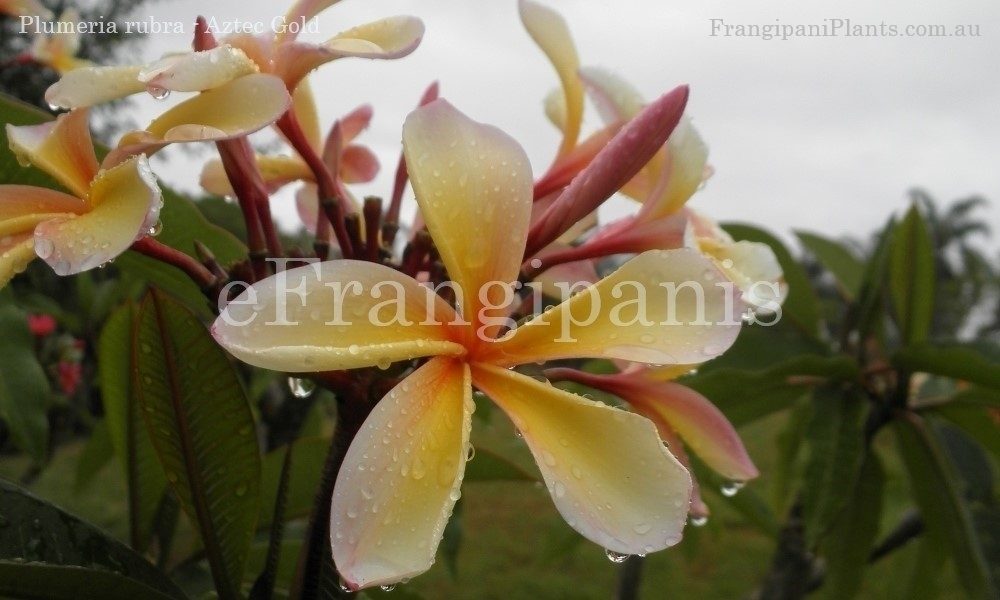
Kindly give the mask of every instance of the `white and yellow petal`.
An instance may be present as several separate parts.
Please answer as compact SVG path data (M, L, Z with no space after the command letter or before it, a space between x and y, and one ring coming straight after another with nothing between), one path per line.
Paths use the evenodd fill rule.
M631 260L607 277L507 334L504 338L483 348L484 360L510 365L567 358L596 357L654 364L685 364L700 363L723 353L734 341L740 329L738 294L709 259L691 249L648 251Z
M35 257L33 237L30 233L15 235L0 235L0 289L6 286L13 277L22 272Z
M332 503L330 531L333 557L339 572L352 589L394 584L424 572L431 567L446 524L458 499L468 451L473 406L468 367L460 361L439 357L433 359L408 376L380 401L366 420L348 450L336 481Z
M297 0L290 8L284 17L282 23L286 24L299 23L303 21L309 21L329 7L340 1L338 0ZM279 44L293 41L301 30L296 27L282 27L275 36L275 43Z
M313 372L374 366L423 356L464 354L464 346L454 342L448 324L456 320L454 310L440 297L411 278L389 267L362 261L337 260L309 265L282 272L254 284L228 305L216 321L212 330L218 342L237 358L252 365L285 372Z
M265 185L269 191L274 191L294 181L312 181L314 177L313 173L300 157L255 155L255 160ZM210 193L221 196L231 196L235 193L232 188L221 161L213 159L204 166L200 179L201 187Z
M473 384L488 395L508 414L527 442L558 510L569 525L590 540L613 552L628 554L644 554L664 549L679 542L686 521L692 485L690 475L664 446L653 424L646 418L571 394L526 376L497 367L472 364Z
M578 55L566 22L558 13L531 0L519 0L519 11L522 22L530 36L546 55L554 67L559 77L563 91L562 115L558 118L562 122L563 138L558 155L566 154L575 147L578 139L583 115L584 89L578 74L580 65ZM547 112L556 110L552 100L547 100Z
M451 279L461 287L463 315L469 320L477 317L482 305L481 290L491 305L496 305L503 296L499 285L484 286L493 282L508 284L517 279L530 219L532 199L532 177L530 164L522 148L509 136L496 128L473 121L443 100L436 100L410 114L403 125L404 151L409 174L421 212Z
M145 130L131 132L123 136L115 150L105 159L104 164L115 164L123 158L140 153L150 154L172 143L215 141L225 140L250 134L275 122L290 107L291 99L280 78L265 74L252 74L241 77L221 86L201 93L175 106L153 121Z
M318 111L308 78L304 78L294 89L292 96L292 110L311 148L318 152L322 145L322 135Z
M52 12L46 8L37 0L0 0L0 14L5 14L17 17L22 16L37 16L43 19L50 19L52 16Z
M602 69L590 67L583 67L578 71L589 95L594 102L600 115L606 124L628 121L640 112L645 105L645 101L639 92L629 83L614 73Z
M95 268L108 262L127 250L136 240L145 237L158 220L162 201L161 192L144 156L138 156L102 172L94 181L87 199L88 213L73 217L46 221L35 227L34 242L36 254L48 263L58 275L69 275Z
M142 68L138 75L138 80L156 94L160 90L169 90L183 92L192 92L208 90L221 86L239 77L258 72L258 66L240 49L224 44L208 50L169 55Z
M280 44L275 53L275 73L281 75L289 89L294 90L300 81L312 70L330 61L346 57L356 57L372 59L397 59L408 55L418 46L424 33L424 25L419 18L408 16L397 16L383 19L347 30L319 45L294 42Z
M50 219L71 217L83 213L88 209L85 200L57 191L39 187L22 185L0 185L0 238L32 232L39 223Z
M647 190L649 196L638 199L644 202L640 214L647 219L653 219L676 213L681 209L702 183L706 169L708 154L708 147L691 123L690 117L683 117L668 139L666 146L666 154L661 164L656 166L660 171L650 179L651 189Z
M67 109L81 108L116 100L144 91L147 85L138 79L142 66L97 66L76 69L64 74L62 78L48 88L45 93L45 100L52 107Z
M31 164L47 173L78 197L85 197L92 181L99 168L90 135L87 110L77 110L58 116L56 120L33 126L19 126L7 125L6 130L11 149L22 164Z

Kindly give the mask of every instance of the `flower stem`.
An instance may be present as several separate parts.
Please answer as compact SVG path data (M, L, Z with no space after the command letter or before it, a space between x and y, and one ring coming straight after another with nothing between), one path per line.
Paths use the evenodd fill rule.
M187 274L201 289L207 291L211 289L216 282L216 278L209 269L192 257L180 251L161 243L150 237L144 237L133 244L131 249L139 253L175 267Z

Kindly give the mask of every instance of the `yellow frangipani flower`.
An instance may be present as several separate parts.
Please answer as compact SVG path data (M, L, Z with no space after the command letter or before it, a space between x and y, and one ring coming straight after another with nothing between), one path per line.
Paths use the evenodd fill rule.
M697 363L722 353L735 340L740 324L726 320L726 291L707 284L702 303L683 293L671 302L664 282L719 281L723 275L703 256L687 249L643 253L592 287L504 334L505 292L519 276L532 206L532 174L526 155L516 142L497 129L474 122L440 99L410 114L404 126L403 141L408 171L424 218L456 291L457 309L419 282L384 265L348 260L326 261L287 271L254 284L226 307L212 328L215 338L236 357L255 366L296 373L359 368L430 357L376 405L346 453L332 500L331 545L338 570L352 588L391 584L428 570L458 495L468 451L473 386L487 395L513 420L529 446L559 512L580 534L614 552L630 554L654 552L679 542L689 506L692 478L663 445L653 424L646 418L571 394L510 369L516 365L566 358L593 357L656 363ZM640 294L648 295L648 322L625 307L626 325L615 320L615 308L635 302ZM586 313L595 315L591 323L563 327Z
M144 155L133 157L108 170L100 170L88 129L86 108L58 116L55 121L35 126L6 126L11 148L25 164L29 163L48 173L71 193L24 185L0 185L0 286L4 285L36 256L43 259L60 275L73 274L100 266L122 253L137 240L146 236L157 221L162 201L161 193Z

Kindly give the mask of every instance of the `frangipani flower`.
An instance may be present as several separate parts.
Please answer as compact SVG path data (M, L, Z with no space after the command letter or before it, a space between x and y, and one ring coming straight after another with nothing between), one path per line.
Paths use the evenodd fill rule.
M661 437L681 463L690 469L690 463L685 446L727 481L724 493L734 492L759 474L736 431L722 413L706 398L697 391L671 380L692 370L695 365L677 365L655 368L637 364L624 366L620 373L609 375L598 375L567 368L548 369L545 374L553 379L568 380L610 393L624 400L631 410L648 418L654 423ZM702 500L698 484L694 481L691 502L691 516L697 520L707 517L710 511Z
M144 155L133 157L110 169L100 171L87 124L87 110L83 109L60 115L55 121L35 126L6 126L11 148L23 163L32 164L50 175L68 190L69 194L44 188L21 185L0 185L0 286L4 285L36 256L44 260L60 275L74 274L100 266L127 250L135 241L147 235L157 222L163 198Z
M314 149L331 171L337 173L340 180L346 183L363 183L371 181L377 174L380 166L377 157L366 147L352 142L370 123L372 112L370 105L362 105L343 117L334 124L322 146L317 142ZM314 172L300 155L296 154L292 156L276 156L256 155L256 161L264 181L270 191L274 191L291 182L300 181L306 182L295 197L300 216L309 230L314 230L318 211L318 194ZM201 185L207 192L221 196L232 196L234 192L220 160L213 160L206 164L201 176ZM311 143L319 138L319 131L310 131L307 136Z
M88 67L71 71L46 91L46 100L55 107L70 108L85 107L121 98L145 91L162 98L172 91L198 93L164 112L144 129L126 133L104 160L103 165L109 167L138 154L151 155L171 143L194 142L216 142L245 136L272 124L286 112L292 101L281 80L273 76L258 73L256 65L241 51L229 46L220 46L209 50L172 55L145 66Z
M80 21L80 14L75 10L70 8L63 11L58 22L73 24L66 33L46 34L39 35L34 38L30 52L31 59L39 63L46 65L62 75L76 69L93 65L90 61L76 57L80 48L80 39L75 24Z
M579 397L511 370L515 365L566 358L598 357L664 364L700 362L723 352L734 340L740 325L725 320L726 292L708 285L699 307L692 296L679 295L675 304L665 297L668 282L721 280L722 275L709 260L691 250L655 251L640 255L600 282L500 337L505 297L520 270L532 206L532 175L526 155L513 140L495 128L473 122L441 99L411 113L404 126L403 140L407 166L421 211L458 296L458 311L416 280L380 264L347 260L331 261L294 269L256 283L225 309L212 328L215 338L236 357L253 365L292 373L361 368L430 356L375 406L347 452L336 483L331 514L332 553L340 573L352 588L391 584L429 569L459 491L468 451L473 385L487 395L513 420L531 450L559 512L580 534L614 552L632 554L656 551L678 543L688 510L691 486L690 475L664 447L652 423L640 416ZM637 318L635 303L645 293L648 321ZM563 324L591 313L595 320L584 325ZM673 307L674 326L664 325Z

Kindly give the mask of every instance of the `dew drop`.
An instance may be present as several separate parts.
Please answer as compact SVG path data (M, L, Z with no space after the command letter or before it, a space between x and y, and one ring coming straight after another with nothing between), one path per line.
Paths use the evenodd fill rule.
M701 527L705 525L708 521L708 517L703 515L698 516L691 516L690 521L691 525L697 527Z
M156 237L162 232L163 226L162 221L158 220L148 229L147 234L152 237Z
M736 480L723 483L720 489L721 493L726 497L733 497L745 486L745 482L741 481L734 481Z
M163 100L167 99L170 95L170 90L163 87L157 86L148 86L147 89L148 93L154 98L158 100Z
M649 532L652 528L650 524L646 523L639 523L641 524L636 524L633 528L636 534L643 535Z
M467 462L472 460L475 456L476 452L475 447L471 444L469 444L467 448L466 460Z
M383 585L379 588L384 592L391 592L395 589L395 585Z
M606 550L605 553L609 561L613 563L620 564L624 562L628 559L630 555L616 552L611 550Z
M292 377L289 377L287 382L290 391L295 398L303 399L310 397L313 393L316 387L314 382L310 380Z

